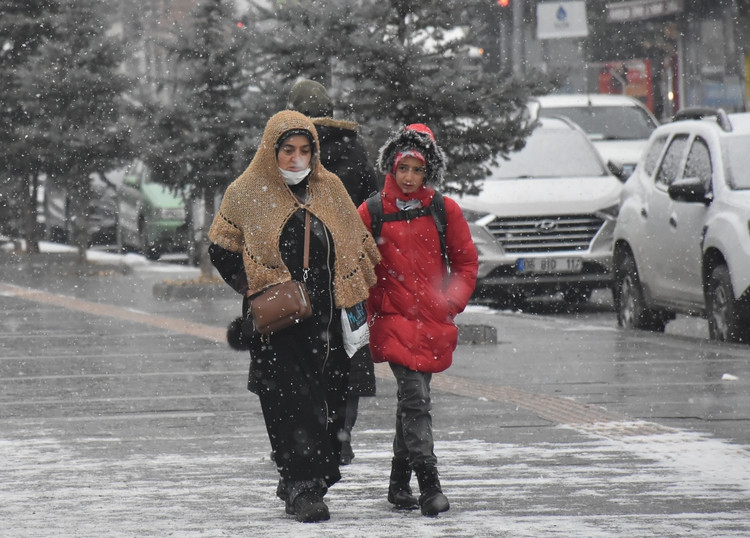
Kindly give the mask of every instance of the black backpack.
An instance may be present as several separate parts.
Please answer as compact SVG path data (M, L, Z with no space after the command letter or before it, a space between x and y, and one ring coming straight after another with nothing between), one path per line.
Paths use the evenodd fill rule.
M371 223L372 234L376 241L380 236L382 226L383 222L389 222L401 220L409 220L428 215L432 215L436 225L440 242L442 255L444 260L446 269L449 270L450 265L448 256L445 236L447 225L447 221L444 200L441 192L435 191L431 204L428 206L410 210L400 210L394 213L384 214L380 192L376 192L370 195L366 201L367 207L371 217L372 225Z

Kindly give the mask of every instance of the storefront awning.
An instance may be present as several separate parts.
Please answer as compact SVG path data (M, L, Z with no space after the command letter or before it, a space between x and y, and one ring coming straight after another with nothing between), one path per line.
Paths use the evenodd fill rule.
M631 0L629 1L606 4L607 18L607 22L624 22L647 19L677 14L683 12L684 8L684 0Z

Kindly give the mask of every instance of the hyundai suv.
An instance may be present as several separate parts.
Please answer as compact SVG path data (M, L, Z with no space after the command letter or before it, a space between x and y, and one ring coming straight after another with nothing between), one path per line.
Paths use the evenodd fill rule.
M747 343L750 339L750 136L750 113L728 114L721 110L691 109L678 114L673 122L658 127L650 138L647 150L624 187L618 221L615 228L613 253L616 277L615 300L619 326L626 328L664 331L666 323L680 313L707 317L711 339Z
M561 292L566 303L586 302L595 288L611 288L614 279L611 265L612 236L623 182L609 172L596 150L580 127L565 118L542 118L522 149L512 154L493 169L491 176L484 180L479 194L455 197L468 221L479 256L479 271L474 300L518 307L526 298Z

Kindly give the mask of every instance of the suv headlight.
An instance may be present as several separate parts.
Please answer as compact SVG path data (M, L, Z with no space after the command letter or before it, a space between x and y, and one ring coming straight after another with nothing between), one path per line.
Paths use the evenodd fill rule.
M462 209L463 214L468 223L472 224L476 224L480 226L485 226L494 220L495 216L485 211L480 211L468 209Z
M477 221L487 214L486 212L482 212L474 210L462 208L462 212L464 217L467 221L467 222L472 223Z
M618 217L620 207L619 203L599 210L594 214L606 220L614 220Z

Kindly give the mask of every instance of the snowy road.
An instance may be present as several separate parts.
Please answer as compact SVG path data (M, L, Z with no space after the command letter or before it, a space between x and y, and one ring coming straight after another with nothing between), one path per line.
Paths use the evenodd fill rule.
M509 536L746 536L750 534L750 457L746 417L750 360L744 348L695 345L695 357L686 355L691 346L680 340L647 339L635 350L631 336L574 320L472 310L463 319L498 326L498 346L461 347L453 368L435 380L435 424L442 481L452 509L436 519L392 511L386 499L395 386L386 370L379 369L378 397L363 399L354 438L355 459L327 497L333 518L325 524L303 525L284 515L282 503L273 496L276 479L257 400L244 389L248 359L219 341L225 324L238 308L232 301L159 303L145 296L159 274L145 267L130 274L64 279L30 291L25 278L0 275L0 459L0 536ZM720 407L738 434L726 426L705 429ZM672 372L668 366L682 355L683 364ZM726 372L736 378L729 384L720 379ZM129 299L114 301L113 289ZM642 372L645 355L652 368ZM707 361L717 366L704 372Z

